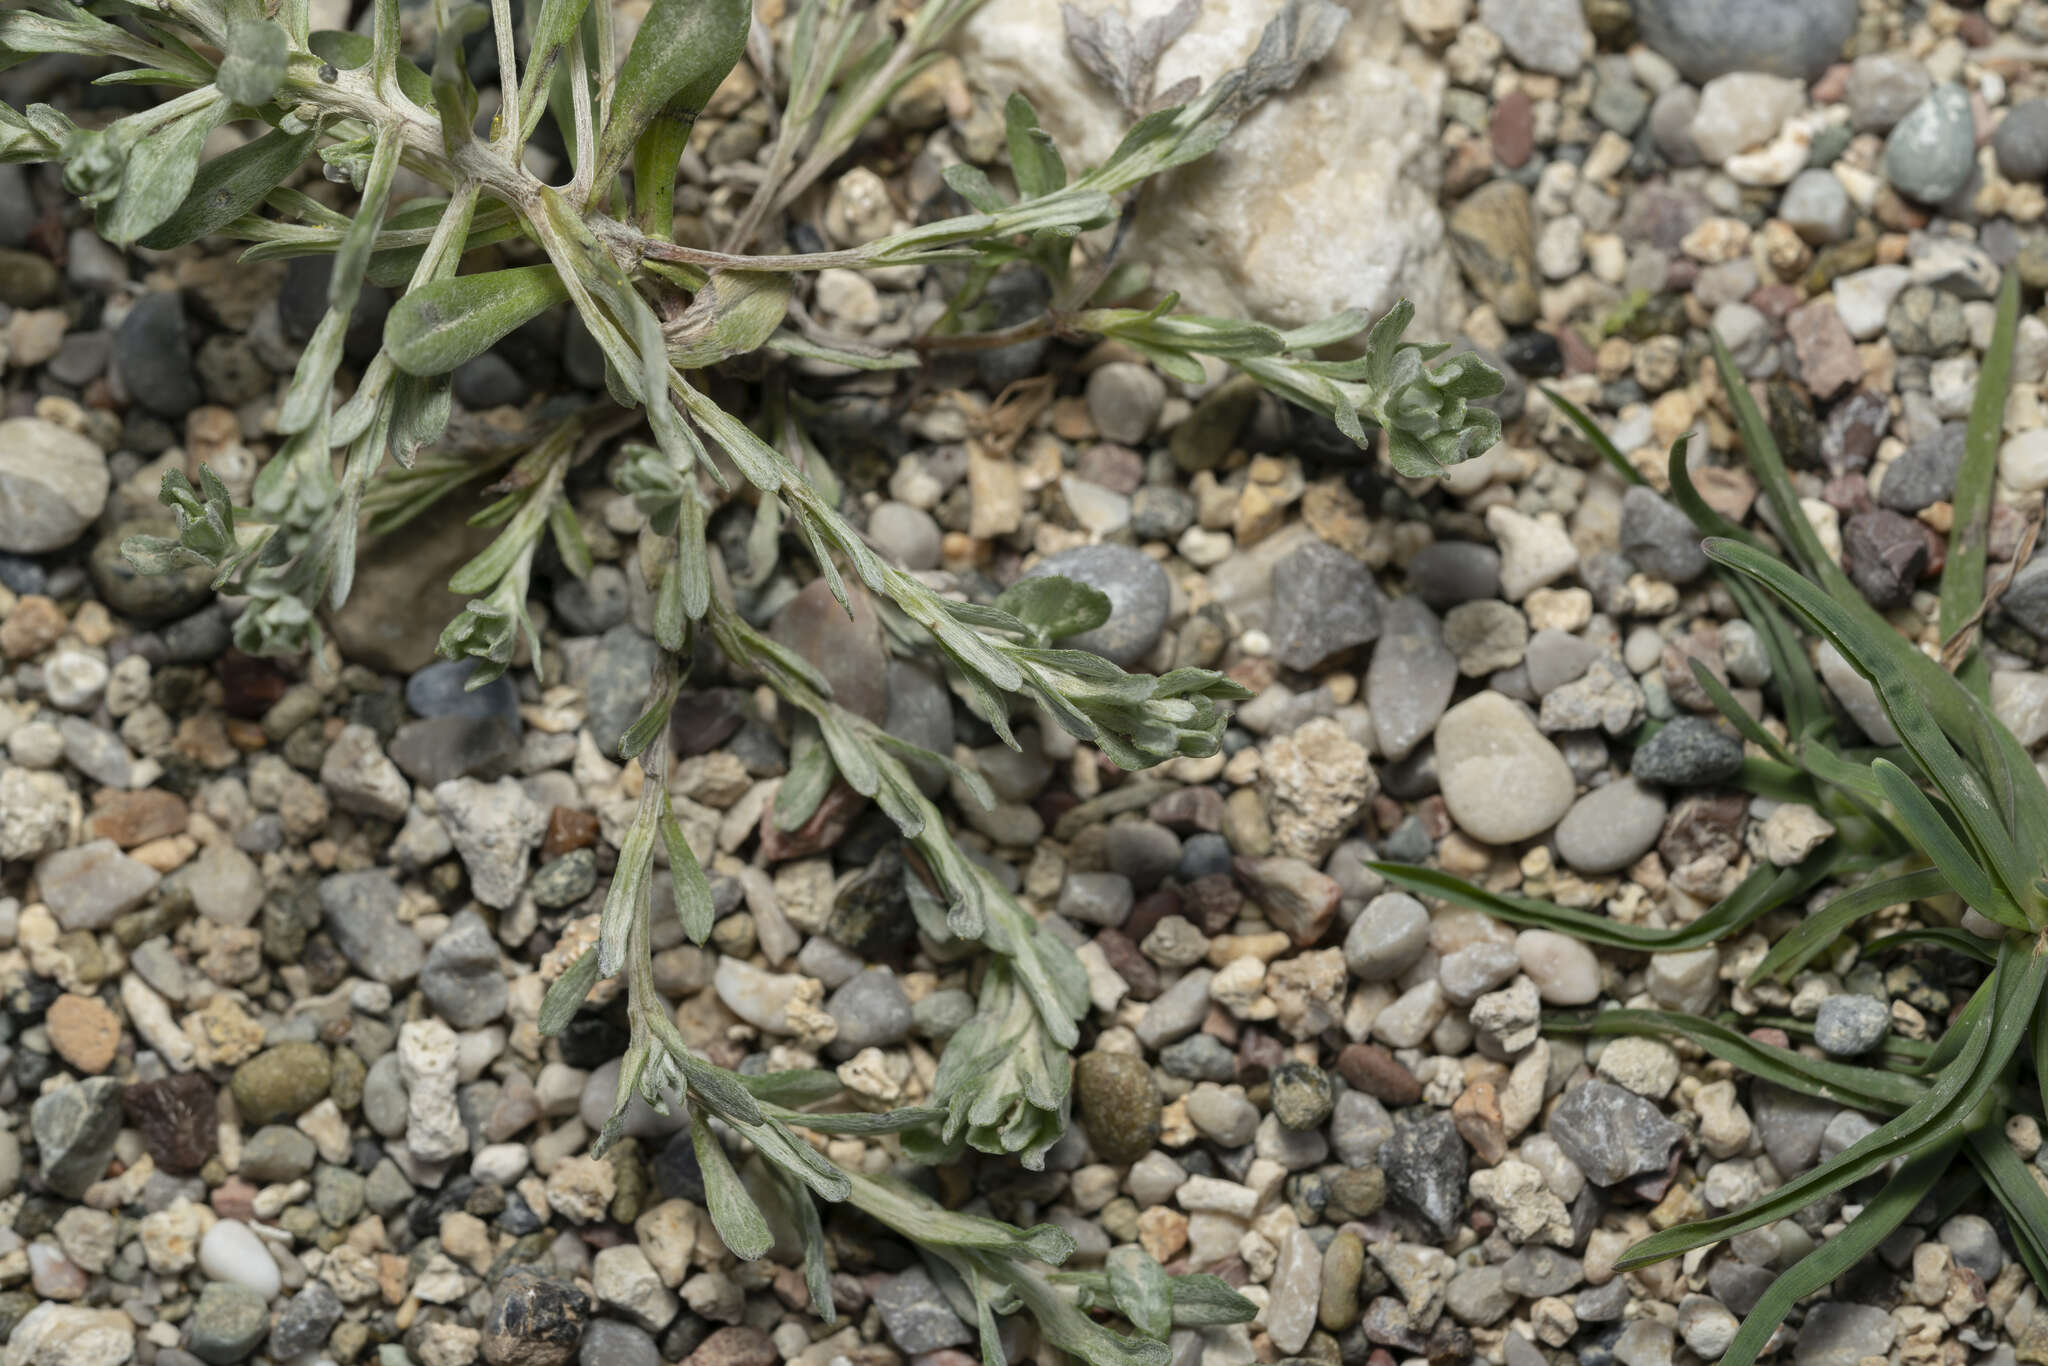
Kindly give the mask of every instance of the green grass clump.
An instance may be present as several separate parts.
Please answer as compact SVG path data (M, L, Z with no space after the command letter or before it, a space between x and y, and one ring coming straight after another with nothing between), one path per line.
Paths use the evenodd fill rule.
M1884 936L1856 946L1865 957L1926 945L1988 964L1983 983L1933 1046L1891 1038L1870 1066L1818 1059L1750 1038L1745 1028L1781 1022L1626 1009L1550 1015L1545 1026L1560 1033L1657 1035L1683 1040L1763 1081L1887 1118L1868 1136L1741 1210L1660 1231L1635 1244L1616 1264L1622 1271L1662 1261L1783 1219L1861 1182L1883 1179L1847 1226L1781 1275L1748 1315L1719 1366L1750 1366L1796 1303L1828 1286L1920 1208L1944 1217L1982 1191L2002 1207L2022 1264L2048 1295L2048 1195L2003 1136L2010 1114L2041 1114L2048 1041L2048 790L2029 755L1990 711L1988 665L1973 641L1985 598L1988 521L2018 309L2018 281L2007 278L1975 396L1938 600L1943 659L1924 654L1875 611L1826 552L1803 511L1767 422L1718 338L1715 359L1782 553L1710 510L1688 479L1682 440L1669 458L1671 495L1697 526L1720 581L1764 643L1786 737L1766 731L1697 660L1692 671L1728 722L1756 747L1735 784L1776 800L1806 802L1827 815L1837 832L1794 868L1758 867L1729 895L1688 925L1671 929L1622 924L1595 913L1483 890L1435 869L1375 864L1397 886L1522 925L1553 929L1605 947L1658 954L1728 942L1777 909L1797 908L1823 883L1853 884L1777 940L1747 981L1787 981L1880 909L1921 902L1938 925ZM1807 653L1808 634L1831 643L1872 686L1901 743L1879 748L1844 745ZM1631 482L1641 477L1584 414L1552 396L1603 457ZM1987 939L1960 928L1958 902L1996 924L2001 934Z

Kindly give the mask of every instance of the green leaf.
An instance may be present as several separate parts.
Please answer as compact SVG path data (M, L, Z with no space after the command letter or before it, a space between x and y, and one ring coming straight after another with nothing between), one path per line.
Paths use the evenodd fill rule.
M550 987L543 999L538 1018L539 1032L546 1037L559 1034L581 1008L598 979L598 956L595 950L588 950L571 963Z
M1989 521L1998 450L2002 442L2020 299L2020 282L2016 273L2008 269L2000 291L1992 336L1979 372L1966 435L1964 458L1954 485L1949 546L1939 587L1939 627L1944 643L1954 639L1983 607ZM1979 653L1972 651L1957 670L1980 698L1987 695L1990 671Z
M790 1069L756 1075L734 1074L742 1087L761 1101L787 1108L799 1107L831 1099L843 1093L845 1087L835 1073L819 1069Z
M831 1289L831 1271L826 1254L826 1239L815 1201L794 1179L778 1171L777 1176L798 1227L798 1237L803 1249L804 1276L812 1310L828 1328L837 1321L837 1312Z
M399 125L394 124L379 130L365 175L359 208L337 247L328 292L330 307L351 312L358 296L364 268L384 218L403 149L403 135Z
M546 263L436 281L409 292L391 307L383 339L395 365L408 373L423 376L443 374L480 355L510 333L568 297L568 291L555 267Z
M1021 579L998 597L995 607L1025 623L1048 642L1095 629L1108 620L1112 606L1106 593L1078 581L1054 575Z
M437 33L435 60L431 77L434 106L441 122L443 150L452 158L462 146L473 139L478 110L478 94L467 72L464 41L490 23L490 12L483 5L469 4L456 9Z
M610 119L599 141L597 175L600 183L624 166L636 143L658 118L688 128L742 56L752 20L750 0L653 0L619 69Z
M2033 959L2029 946L2006 941L1994 972L1949 1030L1956 1046L1948 1064L1938 1070L1923 1099L1834 1157L1738 1211L1658 1232L1639 1242L1616 1261L1619 1271L1650 1264L1761 1226L1801 1210L1818 1198L1875 1174L1897 1159L1910 1157L1961 1136L1984 1120L1979 1113L2030 1027L2048 969L2048 959Z
M773 1244L773 1236L764 1216L742 1184L729 1159L701 1113L691 1114L691 1143L701 1169L708 1211L721 1240L737 1258L752 1261L764 1256Z
M630 929L648 893L659 808L657 793L644 792L637 813L623 840L601 914L598 959L598 971L605 976L615 975L624 967Z
M1774 945L1748 977L1749 985L1773 977L1783 981L1805 968L1856 921L1885 907L1940 895L1950 890L1947 880L1937 869L1926 869L1869 883L1834 898L1826 907L1812 913Z
M118 246L128 246L166 221L180 207L194 183L206 138L224 121L232 106L227 98L216 95L138 139L127 156L118 194L103 210L98 223L102 235Z
M1797 1051L1760 1043L1742 1031L1703 1017L1666 1011L1612 1009L1545 1016L1545 1027L1559 1032L1682 1038L1751 1075L1799 1093L1858 1108L1897 1112L1925 1097L1927 1086L1916 1079L1874 1068L1809 1057Z
M1899 767L1881 758L1871 765L1885 794L1899 812L1906 829L1959 896L1982 913L2011 929L2028 929L2026 917L1990 879L1942 813Z
M2026 753L1974 696L1936 663L1903 641L1844 578L1840 591L1818 587L1770 556L1746 546L1711 538L1704 547L1710 559L1756 580L1832 643L1871 683L1922 774L1940 790L1967 833L1978 858L2015 906L2039 906L2040 857L2021 850L2048 847L2048 790ZM1951 735L1970 752L1968 761L1956 751Z
M619 757L628 760L638 758L668 724L674 699L679 688L679 682L673 680L621 737L618 747Z
M823 801L837 775L827 746L814 724L806 723L798 727L793 743L788 771L778 788L774 804L777 825L785 831L794 831L810 819Z
M216 81L220 89L238 104L254 107L270 102L284 81L290 49L289 35L279 25L258 18L236 17L229 22L225 55L217 70Z
M903 1132L928 1126L943 1119L946 1111L933 1107L907 1107L879 1113L855 1111L836 1113L795 1113L779 1116L787 1122L828 1134L861 1136Z
M664 793L659 830L669 860L675 912L686 936L695 944L703 945L711 932L715 915L713 898L701 867L690 848L674 815L668 797Z
M2007 1224L2022 1261L2038 1288L2048 1287L2048 1193L2043 1191L2031 1168L2016 1155L2002 1133L1987 1128L1969 1135L1969 1154L1987 1186L2008 1215Z
M1006 136L1012 169L1022 198L1037 198L1063 189L1068 181L1066 167L1049 134L1040 126L1031 104L1022 93L1013 91L1006 102L1004 111Z
M165 220L139 239L139 245L159 250L181 246L219 230L254 209L268 193L284 182L305 160L315 141L315 131L310 128L295 134L278 129L201 165L181 203Z
M788 272L714 270L682 315L664 328L668 362L683 370L699 369L757 351L782 324L787 314L795 277Z
M419 450L440 438L452 413L452 385L449 377L424 378L401 374L391 388L389 444L392 456L401 467L411 468Z
M947 167L941 173L942 181L972 208L983 214L998 213L1008 206L1008 201L997 191L985 172L969 163L961 162Z
M1792 1307L1801 1299L1827 1287L1883 1242L1933 1190L1955 1157L1958 1144L1950 1143L1915 1156L1874 1196L1840 1233L1831 1236L1765 1288L1719 1361L1718 1366L1752 1366Z
M1380 861L1370 865L1392 884L1419 897L1441 899L1516 925L1556 930L1595 945L1646 952L1680 952L1699 948L1732 936L1779 906L1786 905L1827 879L1841 853L1825 845L1796 868L1778 869L1763 865L1753 870L1732 893L1689 924L1669 929L1629 924L1599 914L1520 896L1486 891L1443 871Z
M1172 1293L1167 1275L1159 1263L1140 1246L1129 1244L1112 1249L1107 1260L1109 1285L1117 1307L1139 1332L1155 1340L1164 1341L1173 1326Z
M1619 450L1605 432L1587 413L1547 385L1537 386L1548 401L1578 430L1593 449L1627 484L1647 485L1644 477Z
M1256 1317L1258 1307L1219 1277L1205 1274L1175 1275L1171 1280L1174 1323L1178 1326L1192 1327L1215 1326L1249 1322Z

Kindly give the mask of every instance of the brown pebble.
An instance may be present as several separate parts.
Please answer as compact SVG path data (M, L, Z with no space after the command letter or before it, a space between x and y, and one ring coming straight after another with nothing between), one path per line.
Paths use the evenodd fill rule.
M94 811L88 823L90 837L111 839L122 849L132 849L153 840L181 834L188 828L189 810L185 801L173 793L156 789L132 791L102 787L93 796Z
M231 1176L208 1195L208 1202L218 1216L247 1221L254 1216L254 1200L259 1192L257 1187L238 1176Z
M772 1340L759 1329L749 1326L726 1326L718 1329L709 1335L685 1361L685 1366L774 1366L781 1357Z
M599 836L599 819L594 813L556 805L551 811L540 854L543 861L550 861L574 850L594 846Z
M52 1047L66 1062L79 1071L91 1075L103 1073L113 1061L121 1035L120 1019L108 1007L93 997L64 993L54 1001L45 1015L45 1024Z
M69 621L55 601L45 595L29 594L19 598L0 626L0 653L10 660L28 659L55 644L69 627Z
M1507 1142L1495 1087L1489 1081L1475 1081L1453 1102L1452 1113L1455 1126L1481 1164L1489 1167L1497 1165L1506 1156Z
M1495 158L1504 168L1518 169L1527 163L1533 151L1533 102L1525 91L1515 90L1502 97L1496 107L1488 129Z
M1418 1079L1386 1047L1371 1043L1353 1043L1345 1046L1337 1056L1337 1069L1348 1085L1388 1105L1397 1107L1411 1105L1420 1100L1423 1089Z

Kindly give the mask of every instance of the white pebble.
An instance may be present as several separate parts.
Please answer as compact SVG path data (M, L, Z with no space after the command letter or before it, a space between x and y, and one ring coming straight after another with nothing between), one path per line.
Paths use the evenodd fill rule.
M199 1252L199 1266L211 1280L244 1286L268 1299L278 1294L281 1287L281 1275L277 1264L256 1234L242 1221L222 1219L204 1235Z

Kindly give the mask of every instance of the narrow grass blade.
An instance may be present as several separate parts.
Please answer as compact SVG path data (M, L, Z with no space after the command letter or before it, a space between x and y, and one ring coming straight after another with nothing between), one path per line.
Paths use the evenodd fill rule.
M1856 921L1885 907L1939 895L1950 890L1947 880L1937 869L1926 869L1867 884L1837 897L1780 939L1746 980L1751 985L1770 977L1786 980L1806 966Z
M1789 869L1758 867L1731 894L1688 925L1672 929L1633 925L1590 912L1534 899L1486 891L1445 872L1413 865L1379 862L1370 865L1394 885L1417 895L1438 898L1520 926L1554 929L1593 944L1642 952L1679 952L1715 943L1815 887L1835 870L1838 851L1825 846L1801 864Z
M1695 658L1690 663L1696 681L1720 713L1745 739L1763 749L1780 763L1788 767L1797 767L1797 762L1781 741L1764 728L1758 720L1739 704L1730 691L1699 659Z
M1948 928L1915 928L1897 932L1871 941L1863 947L1862 957L1871 958L1893 950L1917 946L1937 947L1988 964L1995 962L1995 951L1989 943L1963 930Z
M1701 536L1720 536L1751 544L1755 542L1751 534L1711 507L1692 482L1686 460L1689 438L1683 435L1673 445L1667 457L1667 474L1672 502L1690 519Z
M1779 1277L1761 1295L1720 1360L1717 1366L1752 1366L1792 1307L1802 1298L1824 1288L1856 1264L1894 1231L1934 1188L1955 1156L1957 1145L1952 1143L1914 1157L1840 1233L1827 1239Z
M1894 1113L1913 1105L1927 1095L1926 1083L1879 1069L1808 1057L1793 1050L1762 1043L1719 1021L1675 1012L1617 1009L1578 1014L1546 1014L1544 1028L1558 1032L1683 1038L1750 1074L1785 1088L1842 1105Z
M1769 424L1752 397L1744 379L1719 335L1710 331L1716 368L1733 412L1751 468L1756 473L1761 490L1774 515L1778 531L1804 571L1820 580L1831 592L1862 601L1843 572L1828 555L1804 513Z
M1990 787L1999 814L2018 835L2021 848L2048 848L2048 788L2024 752L1969 691L1934 660L1903 646L1896 662L1916 687L1918 703L1936 717L1942 730L1966 749ZM1796 559L1819 584L1840 615L1853 621L1865 641L1897 639L1888 624L1867 604L1837 564L1827 556L1803 511L1771 432L1719 337L1713 337L1716 365L1735 415L1753 471ZM2031 880L2014 882L2012 865L2000 863L1999 872L2017 902L2029 905L2040 899L2023 890ZM1968 804L1951 797L1966 815ZM1945 774L1931 771L1928 775L1940 782ZM1837 639L1846 656L1855 655Z
M2038 1288L2048 1294L2048 1195L1998 1130L1987 1128L1969 1135L1969 1153L1986 1185L2008 1216L2007 1220L2022 1261Z
M1594 420L1576 405L1548 386L1539 386L1542 393L1582 435L1597 454L1627 483L1646 486L1647 482L1643 475L1631 464Z
M2048 968L2048 960L2035 960L2025 947L2006 944L1991 978L1950 1032L1963 1031L1952 1065L1940 1069L1923 1097L1906 1110L1829 1161L1789 1181L1770 1194L1738 1211L1654 1233L1631 1248L1615 1263L1621 1271L1668 1259L1794 1214L1817 1199L1880 1172L1893 1161L1911 1157L1960 1136L1981 1119L1976 1113L1992 1092L2029 1028Z
M1722 540L1707 542L1708 556L1753 578L1785 602L1814 629L1827 637L1871 683L1919 769L1941 791L1966 828L1981 858L2015 907L2039 899L2029 890L2040 872L2040 856L2023 856L2005 819L2031 803L2007 747L2023 761L2033 788L2040 791L2041 819L2048 820L2048 790L2009 734L1951 676L1907 644L1850 589L1850 598L1838 599L1766 554ZM1950 741L1951 734L1963 738L1984 768L1968 763Z
M1772 666L1772 682L1778 692L1789 735L1804 737L1815 723L1828 717L1818 678L1800 640L1774 602L1754 585L1733 573L1720 575L1744 617L1758 632Z
M2008 270L2000 290L1992 336L1981 365L1968 424L1964 457L1955 482L1948 550L1939 587L1939 630L1944 641L1953 640L1975 620L1984 599L1990 508L2010 378L2019 304L2019 278ZM1971 649L1955 669L1965 685L1980 698L1988 698L1989 669L1980 652Z
M2015 929L2027 929L2027 921L2002 890L1993 883L1941 811L1897 765L1881 758L1871 765L1887 797L1897 809L1909 833L1960 897L1989 917Z

